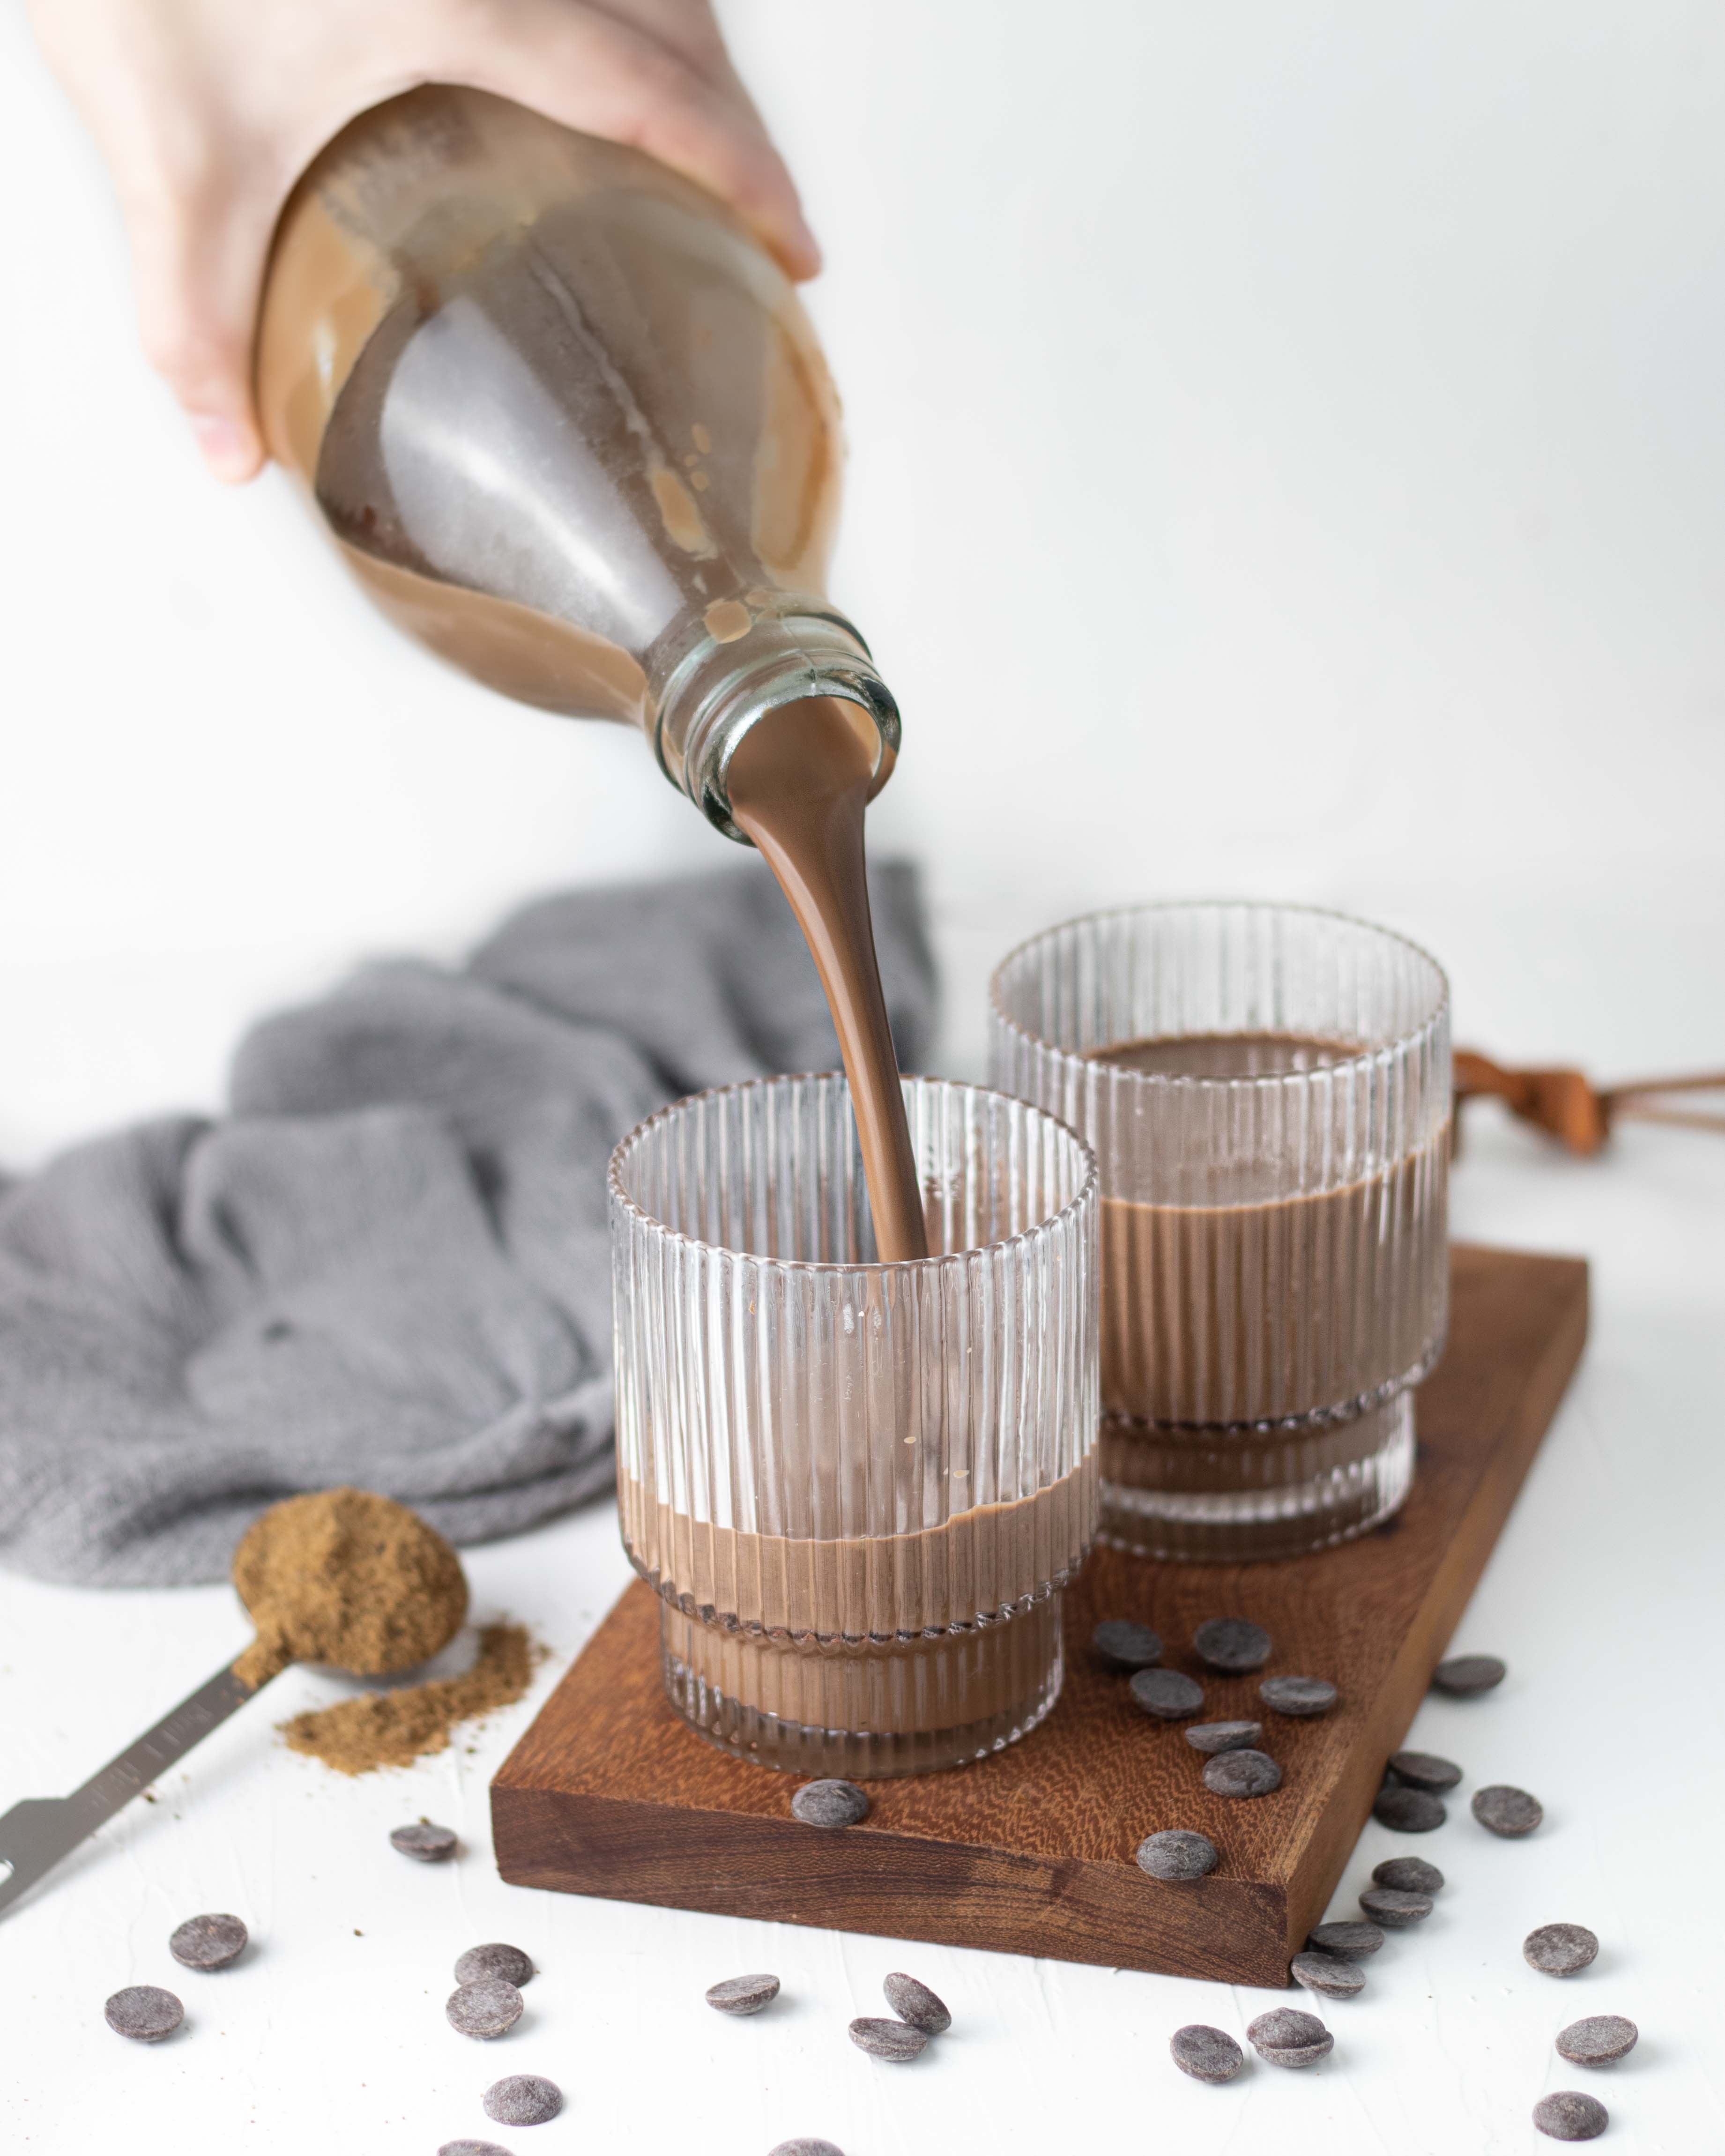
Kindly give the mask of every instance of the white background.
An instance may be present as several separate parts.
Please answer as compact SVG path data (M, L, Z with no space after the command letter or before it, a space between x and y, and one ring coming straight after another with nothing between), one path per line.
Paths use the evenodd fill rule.
M1579 1060L1604 1076L1725 1060L1725 23L1676 0L1421 5L756 0L726 9L740 57L798 171L832 266L811 296L847 402L854 462L835 594L863 623L906 708L908 748L876 824L928 867L951 1007L943 1064L975 1068L987 965L1043 921L1113 898L1245 891L1335 902L1410 930L1450 966L1462 1036L1512 1059ZM1414 1738L1542 1794L1550 1824L1529 1844L1497 1845L1459 1816L1427 1845L1456 1882L1430 1927L1387 1948L1324 2068L1199 2090L1167 2066L1166 2034L1193 2018L1238 2028L1267 1995L513 1893L488 1872L482 1789L523 1712L412 1776L350 1786L268 1746L264 1722L331 1685L296 1674L0 1928L0 2122L32 2148L421 2150L484 2126L473 2097L495 2072L550 2071L574 2100L533 2148L680 2148L756 2156L788 2133L825 2133L853 2156L1099 2146L1520 2151L1537 2094L1584 2079L1614 2109L1611 2146L1684 2154L1723 2143L1717 1833L1725 1734L1702 1631L1719 1620L1725 1143L1644 1131L1590 1167L1484 1125L1457 1178L1460 1229L1595 1260L1596 1344L1460 1637L1515 1665L1491 1702L1425 1710ZM105 1122L218 1098L225 1052L247 1016L382 947L454 953L515 899L560 883L725 857L632 737L511 710L418 655L365 611L280 485L217 490L134 351L123 255L103 174L30 49L14 2L0 13L0 184L8 207L0 406L6 413L0 963L0 1163L14 1168ZM0 1579L1 1798L65 1788L211 1669L240 1637L225 1593L90 1597ZM531 1617L562 1661L623 1577L602 1512L472 1558L480 1604ZM201 1907L239 1909L260 1943L228 1977L182 1979L194 2025L160 2052L122 2046L98 2017L118 1984L172 1980L165 1933ZM480 2053L439 2020L454 1953L480 1937L517 1938L544 1964L523 2029ZM949 1994L959 2026L901 2075L852 2053L841 2027L904 1964ZM1609 2076L1558 2067L1548 2044L1563 2020L1603 2010L1640 2020L1641 2049ZM1553 1917L1591 1922L1607 1944L1594 1972L1561 1987L1520 1964L1521 1933ZM715 1977L765 1965L787 1979L782 2007L739 2027L698 2003ZM450 1871L408 1867L382 1837L424 1810L463 1827L470 1847ZM1353 1884L1391 1841L1372 1829Z
M1725 711L1725 25L1712 5L1620 0L1241 0L1209 9L1148 0L750 0L726 10L740 56L798 172L832 267L811 295L848 407L852 480L834 590L872 640L906 710L907 748L875 825L927 863L949 989L948 1068L979 1069L982 978L1007 945L1050 919L1114 899L1242 891L1332 902L1407 928L1450 965L1463 1036L1512 1057L1578 1060L1609 1075L1725 1058L1719 1003ZM4 845L0 848L0 1161L147 1109L216 1102L228 1045L248 1015L378 949L457 950L515 899L557 884L726 856L631 735L511 708L424 658L370 613L275 479L235 495L205 481L179 418L135 352L125 262L105 177L7 3L0 11L0 184L5 202Z

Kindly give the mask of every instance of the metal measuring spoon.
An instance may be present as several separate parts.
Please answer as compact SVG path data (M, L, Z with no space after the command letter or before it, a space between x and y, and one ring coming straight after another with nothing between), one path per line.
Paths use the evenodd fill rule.
M364 1675L390 1675L423 1661L449 1643L466 1613L466 1589L458 1557L440 1535L407 1508L371 1492L337 1490L286 1499L254 1521L235 1555L235 1579L264 1636L218 1672L67 1797L24 1799L0 1816L0 1912L21 1897L54 1866L256 1693L294 1657L320 1661L339 1656ZM330 1549L346 1552L339 1577L362 1580L372 1614L398 1612L410 1622L384 1646L317 1632L300 1635L292 1650L275 1638L268 1603L269 1536L296 1517L336 1513L347 1507L347 1535L330 1537ZM406 1544L393 1558L373 1532L355 1532L355 1508L362 1527L375 1530L380 1522L406 1532ZM449 1596L431 1616L424 1604L427 1568L440 1572ZM329 1571L290 1562L289 1573L295 1581L327 1579ZM256 1573L264 1602L247 1583Z
M239 1676L232 1664L222 1669L67 1797L23 1799L0 1817L0 1866L10 1867L0 1887L0 1910L3 1910L44 1877L44 1874L260 1689Z

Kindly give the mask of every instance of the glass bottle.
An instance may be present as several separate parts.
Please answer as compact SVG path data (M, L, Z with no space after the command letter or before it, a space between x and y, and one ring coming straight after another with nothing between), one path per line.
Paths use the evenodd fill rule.
M726 783L730 756L762 712L810 696L844 699L875 754L875 792L890 774L898 742L898 711L857 630L823 596L843 461L838 402L810 323L785 276L724 205L641 152L578 135L509 102L477 91L429 85L362 114L324 150L300 182L278 227L260 316L257 388L270 450L305 486L358 581L396 624L484 683L530 705L640 726L669 778L735 839Z

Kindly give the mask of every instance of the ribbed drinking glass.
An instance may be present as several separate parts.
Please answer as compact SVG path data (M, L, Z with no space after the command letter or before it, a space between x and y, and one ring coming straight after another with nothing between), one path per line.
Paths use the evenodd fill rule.
M1441 1352L1447 1310L1446 1182L1451 1103L1447 983L1434 960L1392 932L1319 910L1244 903L1162 905L1096 915L1045 932L1007 957L991 983L991 1074L995 1085L1044 1106L1085 1135L1096 1152L1102 1180L1102 1540L1166 1558L1236 1560L1296 1554L1360 1533L1394 1512L1410 1488L1414 1455L1413 1389Z
M737 1754L798 1774L891 1776L951 1766L1000 1748L1034 1727L1053 1705L1062 1680L1060 1593L1094 1539L1097 1503L1097 1174L1089 1148L1046 1112L983 1089L923 1078L902 1081L933 1255L912 1263L877 1263L848 1087L837 1075L759 1081L685 1100L642 1124L615 1152L609 1177L615 1301L619 1504L624 1543L634 1567L660 1595L665 1681L672 1704L701 1733Z

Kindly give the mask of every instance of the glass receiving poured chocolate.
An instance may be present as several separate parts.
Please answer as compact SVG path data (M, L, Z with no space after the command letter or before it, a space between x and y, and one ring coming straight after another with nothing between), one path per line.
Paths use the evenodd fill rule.
M1009 957L992 983L991 1049L993 1081L1066 1119L1096 1147L1102 1177L1102 1539L1147 1555L1226 1561L1296 1554L1359 1533L1394 1512L1412 1485L1414 1387L1441 1352L1447 1306L1445 1199L1450 1103L1447 983L1433 960L1390 932L1317 910L1221 904L1154 906L1097 916L1048 932Z
M1063 1666L1060 1591L1091 1545L1096 1522L1096 1174L1089 1149L1047 1114L979 1088L917 1078L902 1083L931 1255L916 1262L879 1263L849 1091L841 1077L762 1081L696 1096L650 1118L617 1149L610 1178L616 1318L619 1507L630 1560L660 1596L665 1682L674 1707L703 1735L741 1756L799 1774L886 1777L955 1765L1002 1748L1040 1722L1060 1692Z

